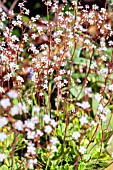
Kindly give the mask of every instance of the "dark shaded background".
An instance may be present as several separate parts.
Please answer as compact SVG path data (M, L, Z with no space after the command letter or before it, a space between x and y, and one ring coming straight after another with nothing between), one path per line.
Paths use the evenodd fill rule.
M43 0L27 0L26 4L25 2L25 7L30 10L30 16L36 16L34 15L39 14L45 16L46 14L46 7L42 1ZM5 3L3 4L8 8L9 10L12 4L13 4L14 0L9 0ZM18 13L19 11L18 3L21 3L22 1L23 0L19 0L15 6L14 11ZM4 2L6 1L1 1Z
M46 16L47 13L46 6L42 0L27 0L27 2L25 4L26 8L29 9L30 9L30 16L35 16L36 14L40 14L42 16ZM86 3L87 4L91 7L93 4L97 4L101 9L101 7L105 7L106 0L82 0L78 0L78 4L80 5L80 4L85 7ZM13 3L15 1L13 0L2 0L2 1L7 8L9 9ZM19 3L23 1L21 0L19 0L14 9L15 12L19 12L18 2ZM68 5L71 6L71 1L73 0L66 0L68 1ZM62 4L63 3L62 0L59 0L59 4ZM109 0L107 0L107 1L111 1Z

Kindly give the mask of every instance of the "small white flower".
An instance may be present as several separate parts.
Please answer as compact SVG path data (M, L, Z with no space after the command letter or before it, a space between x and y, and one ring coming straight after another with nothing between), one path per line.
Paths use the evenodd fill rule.
M92 97L92 93L91 95L92 89L90 88L85 88L85 91L84 89L85 94L89 96L90 97Z
M50 1L46 2L47 7L48 6L51 6L53 4L51 3L53 2Z
M71 111L74 112L75 112L75 108L72 108Z
M0 105L5 109L10 106L11 106L11 102L10 102L9 98L5 98L0 101Z
M98 109L100 112L103 112L104 108L102 104L99 104Z
M54 40L56 44L59 44L61 41L61 39L59 38L55 38Z
M37 36L34 32L31 37L32 37L34 40Z
M51 137L50 142L53 144L51 145L56 145L58 143L58 139L55 137Z
M0 162L1 162L6 158L6 154L4 153L0 153Z
M0 141L3 142L4 142L4 141L7 137L7 136L4 132L0 132Z
M22 107L23 112L25 113L29 112L28 111L27 107L24 102L21 107Z
M91 125L96 126L97 124L93 119L91 122Z
M27 152L32 154L36 154L36 148L34 147L34 143L30 142L26 144L28 145L27 148Z
M74 5L77 5L77 2L76 1L72 1L73 6Z
M80 83L81 83L81 81L78 77L77 79L77 82Z
M20 83L24 82L24 80L21 76L17 76L16 79L16 80L22 82Z
M107 115L109 112L110 114L110 110L108 108L104 108L103 113Z
M113 45L113 41L108 41L109 46L112 46Z
M86 148L84 146L80 146L79 151L82 155L83 154L86 152Z
M23 36L23 39L26 43L28 40L28 34L26 32Z
M95 98L98 102L99 101L104 97L100 94L98 92L95 96Z
M58 123L54 121L56 120L52 119L51 118L50 123L54 128L56 127Z
M31 21L36 22L36 18L35 17L31 17Z
M36 124L38 123L38 118L39 117L35 116L31 118L31 121Z
M93 91L92 90L91 88L90 88L85 88L84 92L86 93L84 94L88 94Z
M43 134L44 133L40 131L42 130L37 129L39 130L36 131L37 135L42 136Z
M56 146L54 145L52 145L51 148L52 152L58 152L58 150Z
M106 56L104 55L102 55L101 58L103 61L106 61Z
M24 126L30 129L34 130L35 126L35 123L29 119L25 121L25 125Z
M34 160L33 162L33 159L29 159L29 163L32 164L33 164Z
M17 5L21 8L24 7L24 3L20 3Z
M103 75L101 76L106 76L108 73L108 69L106 68L102 68L101 70L100 68L99 74Z
M19 114L19 110L18 105L17 107L16 105L12 107L10 111L11 111L11 115L14 116Z
M39 112L40 111L40 107L38 106L33 106L33 112Z
M87 109L91 106L90 105L88 101L83 101L81 105L81 106L83 109Z
M105 8L101 8L100 12L105 13L106 11L106 9Z
M109 90L113 91L113 84L110 84L108 88Z
M52 131L52 127L50 125L46 125L48 126L45 126L44 131L48 134L50 134Z
M40 16L41 15L36 15L36 19L39 20Z
M28 163L29 165L29 169L34 169L33 159L29 159Z
M32 169L34 169L34 164L37 164L37 159L29 159L28 164L29 164L29 168Z
M0 92L3 93L5 92L3 87L0 86Z
M83 108L83 109L87 109L91 106L90 105L88 101L83 101L82 103L78 103L78 102L75 104Z
M1 117L0 115L0 128L1 128L6 125L7 125L8 121L6 118L7 117Z
M2 12L3 11L1 7L0 8L0 12Z
M79 137L80 139L81 134L78 132L73 132L72 137L73 139L78 140Z
M45 114L43 118L43 120L47 125L50 121L51 120L49 115Z
M30 14L30 10L28 9L26 9L25 14L28 15Z
M85 6L86 10L90 8L90 7L87 3Z
M32 104L32 100L28 99L27 100L28 104L31 105Z
M23 129L23 122L21 120L17 120L15 124L14 125L15 129L19 130L17 131L22 131Z
M87 124L88 122L87 117L86 116L82 116L79 120L80 120L81 125Z
M74 44L70 41L66 44L70 47L74 46L72 45Z
M30 163L29 164L29 169L34 169L34 165Z
M95 4L93 4L92 7L94 10L98 10L99 7Z
M83 42L86 44L90 44L90 40L88 39L87 39Z
M43 88L46 89L48 89L48 85L47 84L43 84Z
M10 90L7 94L10 98L17 98L18 97L18 93L14 90Z
M102 114L100 114L100 117L102 121L106 122L106 116Z
M37 164L37 159L35 159L33 160L34 164Z
M96 62L92 62L91 66L90 67L91 69L95 69L97 66Z
M28 131L27 134L27 139L34 139L35 137L35 131Z

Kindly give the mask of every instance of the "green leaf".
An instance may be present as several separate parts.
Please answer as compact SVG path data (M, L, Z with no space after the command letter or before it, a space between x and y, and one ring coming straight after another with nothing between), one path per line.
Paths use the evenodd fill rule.
M14 98L12 101L13 104L16 105L18 104L18 99Z
M106 123L107 121L106 127L107 125L109 130L111 130L112 129L113 131L113 116L111 112L110 112L108 113L107 114L107 120ZM110 123L109 124L109 122L110 122ZM108 125L109 125L110 126L108 126Z
M77 156L78 152L77 149L77 145L75 145L75 143L72 139L70 142L71 146L72 144L72 149L75 155L76 154Z
M81 86L76 86L75 88L71 88L70 91L74 97L78 97L77 101L78 100L79 100L83 97L84 93L84 88Z
M65 164L64 169L65 170L69 170L69 164Z
M20 38L21 36L21 34L19 28L14 28L12 32L12 35L15 35Z
M83 158L86 162L87 161L90 159L91 155L89 154L84 154Z
M83 65L87 66L85 65L89 66L90 65L90 61L91 60L87 59L81 57L79 58L74 58L74 63Z
M69 165L69 169L67 170L73 170L73 166Z
M9 167L11 166L11 162L10 158L7 158L4 160L6 165Z
M0 169L3 170L8 170L8 167L5 165L3 165Z
M28 22L29 21L29 17L25 15L22 15L22 19L24 22Z
M97 110L98 108L99 102L94 98L92 98L92 107L94 115L96 115Z
M40 3L36 3L34 7L35 9L40 8L41 3L40 5Z
M58 127L56 131L57 135L57 136L62 137L62 133L60 129Z
M113 152L113 134L108 141L107 145L108 145L106 148L107 151L111 156Z
M78 74L80 73L73 73L72 76L73 79L78 78L85 78L85 75L87 74L83 73Z
M74 60L75 62L76 58L80 57L80 54L82 50L82 48L76 48L74 55Z
M107 167L108 165L108 163L106 162L102 162L98 164L102 167Z
M95 140L97 140L97 141L102 139L102 130L100 129L98 129L95 136Z
M108 48L105 53L106 53L108 59L111 60L111 58L113 50L112 48Z
M85 168L86 166L84 162L81 162L78 167L78 170L85 170Z

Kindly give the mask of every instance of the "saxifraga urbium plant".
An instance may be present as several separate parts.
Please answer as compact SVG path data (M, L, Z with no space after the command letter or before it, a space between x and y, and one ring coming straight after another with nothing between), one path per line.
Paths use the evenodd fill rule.
M101 170L107 167L112 163L113 155L113 118L112 114L113 110L113 43L112 38L113 34L112 15L113 2L109 3L110 9L101 8L100 11L96 4L92 5L91 9L87 4L84 9L78 5L76 1L72 1L72 6L68 6L65 1L61 6L57 0L53 2L49 1L43 1L47 6L47 18L42 18L38 15L35 17L29 17L29 9L26 9L24 1L18 4L20 8L20 13L18 14L11 10L4 12L4 8L0 8L0 97L0 170L25 170L29 169L50 170Z

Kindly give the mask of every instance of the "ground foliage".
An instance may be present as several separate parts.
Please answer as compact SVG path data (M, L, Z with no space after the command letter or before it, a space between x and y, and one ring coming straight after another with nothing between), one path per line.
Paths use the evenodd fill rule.
M78 4L77 1L73 1L71 6L67 5L65 0L60 5L57 0L52 2L50 1L43 1L47 9L47 17L41 17L38 15L29 17L30 10L26 8L26 1L17 4L20 9L19 13L13 12L13 9L8 10L4 8L3 3L0 9L0 170L12 169L17 170L23 169L56 170L102 170L107 167L112 163L113 155L113 118L112 114L113 108L113 43L112 39L113 33L113 22L112 18L113 14L113 2L109 2L109 9L101 8L100 10L97 5L93 4L91 8L86 4L84 8Z

